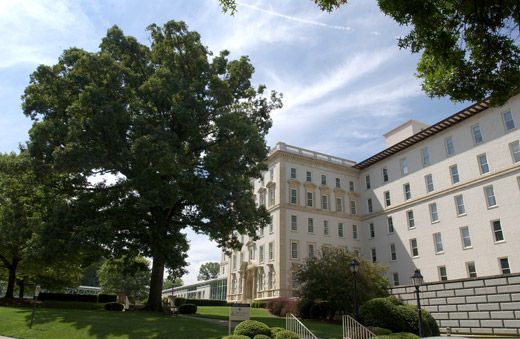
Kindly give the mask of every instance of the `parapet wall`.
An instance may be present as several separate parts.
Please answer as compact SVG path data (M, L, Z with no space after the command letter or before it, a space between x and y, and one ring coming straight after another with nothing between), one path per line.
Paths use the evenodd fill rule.
M442 332L446 333L446 327L450 327L453 334L480 334L503 335L520 335L520 274L512 274L496 276L446 281L426 284L420 288L421 307L429 312L437 321ZM415 286L403 286L390 289L390 293L394 295L406 303L416 305Z

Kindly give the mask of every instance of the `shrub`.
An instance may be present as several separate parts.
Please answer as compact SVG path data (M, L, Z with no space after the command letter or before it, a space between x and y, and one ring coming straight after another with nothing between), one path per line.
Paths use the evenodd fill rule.
M261 322L253 320L245 320L238 324L235 328L233 333L236 335L242 335L246 336L253 339L256 335L261 334L268 336L271 336L271 329L265 324Z
M387 298L375 298L361 305L359 311L359 315L362 323L367 327L379 327L388 329L394 332L406 331L407 326L398 309L399 306L394 305L392 301Z
M186 304L187 301L186 298L178 297L176 298L175 299L175 306L179 307L185 304Z
M284 305L289 299L290 298L284 297L279 297L281 298L277 298L269 300L266 307L273 315L280 316L281 311Z
M97 302L102 303L116 302L117 298L117 295L113 294L104 294L102 293L97 296Z
M394 333L386 335L383 335L379 338L386 339L416 339L420 338L416 335L411 333L403 332L399 332L401 333Z
M88 302L97 302L97 295L72 294L58 293L49 293L41 292L39 295L38 300L43 301L49 300L52 301L67 301Z
M277 334L281 331L285 331L285 329L280 327L272 327L271 330L271 336L273 339L276 335Z
M220 300L204 299L189 299L189 302L194 304L198 306L226 306L227 304L228 303L224 300Z
M373 333L378 336L383 335L393 334L392 333L392 331L388 329L377 327L368 327L369 330Z
M426 318L425 324L426 323L428 323L429 326L431 331L431 336L440 336L440 330L438 325L436 321L430 313L426 311L422 310L421 313L422 313L422 317L423 319Z
M271 339L271 337L266 335L260 334L256 335L255 335L253 339Z
M418 327L417 310L415 306L411 305L402 305L398 306L398 310L401 315L406 323L406 328L401 331L410 332L415 334L419 333ZM437 324L431 315L425 310L421 310L421 318L422 322L423 336L427 337L429 336L438 335L440 334L434 334L440 332Z
M291 313L298 317L299 313L299 300L297 299L290 299L286 301L285 301L282 308L280 312L280 316L285 317L287 313Z
M108 311L123 311L124 309L124 305L120 303L115 302L111 302L104 305L104 309Z
M291 331L285 330L278 332L274 338L275 339L300 339L300 336L299 336L295 333Z
M321 319L326 320L329 313L331 314L331 319L334 315L334 311L329 309L329 306L327 302L320 302L311 306L310 311L310 315L311 319Z
M266 308L267 302L268 301L256 301L258 302L253 302L251 306L253 308Z
M234 335L229 335L222 338L223 339L252 339L247 336L241 335L236 335L232 334Z
M182 314L192 314L196 313L197 309L197 305L193 304L184 304L179 307L179 313Z
M162 299L162 303L168 303L168 297L163 297Z
M309 300L301 300L299 304L299 316L303 318L304 319L311 319L311 307L315 304L313 301Z

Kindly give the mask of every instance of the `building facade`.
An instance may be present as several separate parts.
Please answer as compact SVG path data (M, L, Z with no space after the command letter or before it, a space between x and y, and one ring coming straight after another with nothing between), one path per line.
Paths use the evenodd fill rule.
M411 120L385 134L386 149L360 163L280 143L271 150L266 161L268 168L261 179L253 181L256 204L266 206L272 217L272 224L258 232L259 239L254 241L246 236L242 237L243 249L222 257L220 278L227 278L227 301L249 302L283 296L292 296L297 285L293 274L305 258L315 256L321 248L335 247L344 248L364 258L388 267L388 280L395 286L408 284L415 269L420 268L426 282L490 276L520 272L519 251L516 244L520 239L520 94L500 108L488 108L488 101L477 103L431 126Z

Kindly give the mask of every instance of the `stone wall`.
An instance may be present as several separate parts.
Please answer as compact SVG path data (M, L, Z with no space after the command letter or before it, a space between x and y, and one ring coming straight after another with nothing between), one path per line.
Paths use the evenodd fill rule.
M520 274L505 275L477 278L454 280L426 284L420 288L421 307L429 312L437 321L442 332L446 332L446 327L451 327L452 333L471 334L520 335ZM390 293L394 295L406 303L416 305L415 286L403 286L390 289Z

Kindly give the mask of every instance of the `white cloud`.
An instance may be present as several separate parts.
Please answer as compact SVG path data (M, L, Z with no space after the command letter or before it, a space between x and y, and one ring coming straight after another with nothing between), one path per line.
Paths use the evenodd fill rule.
M182 277L185 285L192 284L197 282L197 277L201 265L208 262L216 262L220 263L221 257L221 251L214 242L210 241L208 237L204 235L195 233L191 229L187 229L186 232L190 241L190 248L188 252L188 257L187 261L191 264L187 268L189 273Z

